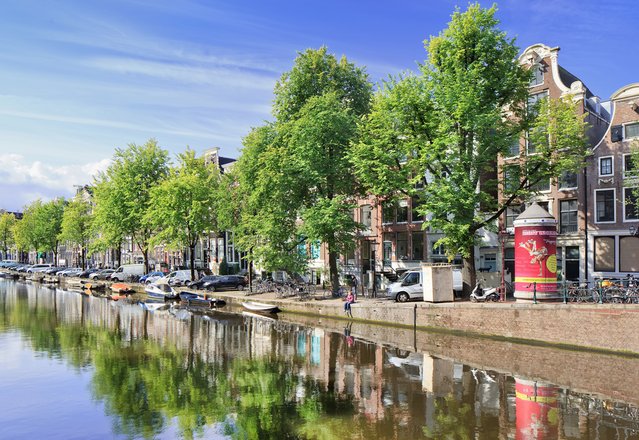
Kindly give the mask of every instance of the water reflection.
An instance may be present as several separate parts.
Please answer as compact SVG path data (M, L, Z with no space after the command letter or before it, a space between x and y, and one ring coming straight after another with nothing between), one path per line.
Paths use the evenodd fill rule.
M201 314L178 308L150 311L134 304L116 302L57 289L43 289L34 285L0 281L0 335L10 335L15 331L38 354L62 360L72 371L91 371L90 398L104 406L104 414L112 421L112 435L135 438L156 438L176 433L185 438L219 436L254 439L311 438L331 439L358 438L475 438L480 439L639 438L639 414L637 407L587 392L578 392L537 378L466 365L442 352L415 352L366 341L351 324L343 324L339 332L280 320L272 320L221 311ZM8 394L20 393L24 386L17 382ZM72 427L56 426L54 432L72 432Z

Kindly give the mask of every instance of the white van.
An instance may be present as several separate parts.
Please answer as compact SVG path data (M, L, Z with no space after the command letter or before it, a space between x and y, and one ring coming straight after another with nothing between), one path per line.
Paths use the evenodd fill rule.
M406 271L397 281L389 285L386 292L386 297L389 299L394 299L399 302L405 302L412 299L423 299L422 273L421 269ZM453 291L461 291L463 288L462 282L461 269L454 268L452 269L453 281Z
M127 264L120 266L112 275L111 273L110 279L114 281L126 281L130 280L134 276L140 276L144 275L145 271L144 264Z

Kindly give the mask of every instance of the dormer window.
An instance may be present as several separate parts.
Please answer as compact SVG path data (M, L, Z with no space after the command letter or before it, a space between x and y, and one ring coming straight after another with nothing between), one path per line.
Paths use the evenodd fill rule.
M542 65L540 64L534 64L531 69L532 73L532 77L529 85L532 87L536 86L541 85L544 83L544 70Z

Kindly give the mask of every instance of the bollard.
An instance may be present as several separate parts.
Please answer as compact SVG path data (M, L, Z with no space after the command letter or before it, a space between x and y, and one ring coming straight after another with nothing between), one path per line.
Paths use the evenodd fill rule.
M537 299L536 295L537 291L536 290L536 286L537 282L533 282L533 304L537 304Z

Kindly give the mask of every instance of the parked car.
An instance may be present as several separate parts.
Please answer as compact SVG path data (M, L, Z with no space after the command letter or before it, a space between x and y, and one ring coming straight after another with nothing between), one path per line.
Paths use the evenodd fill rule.
M198 280L188 283L188 287L195 289L202 289L206 288L206 286L216 278L218 278L218 276L214 275L206 275Z
M242 290L246 287L246 281L244 277L235 275L225 275L216 277L212 280L204 285L204 288L211 291L221 290L225 289Z
M389 285L386 292L386 297L389 299L393 299L399 302L405 302L414 299L423 299L423 291L422 272L420 268L416 270L410 270L406 272L395 282ZM461 269L453 268L452 270L453 282L453 293L456 291L460 291L463 289Z
M109 278L115 271L114 269L104 269L98 272L95 272L89 275L89 279L98 280L105 280Z
M54 266L50 268L44 270L43 273L50 275L54 275L58 272L67 268L63 266Z
M147 279L152 278L154 278L154 280L149 282L149 283L154 281L164 276L165 275L163 272L159 271L153 271L141 276L139 280L140 283L144 283L147 282Z
M169 285L174 286L179 286L186 285L192 281L191 274L191 270L178 270L171 272L162 279L166 280Z
M14 268L18 272L27 272L25 271L33 265L25 264L21 264Z
M66 277L77 276L82 270L81 268L75 267L73 268L64 268L56 273L58 274L56 275Z
M34 264L26 270L27 273L31 273L42 272L47 269L53 267L53 265L51 264Z
M88 278L90 274L98 272L102 270L103 269L95 268L89 268L79 273L77 276L83 278Z

